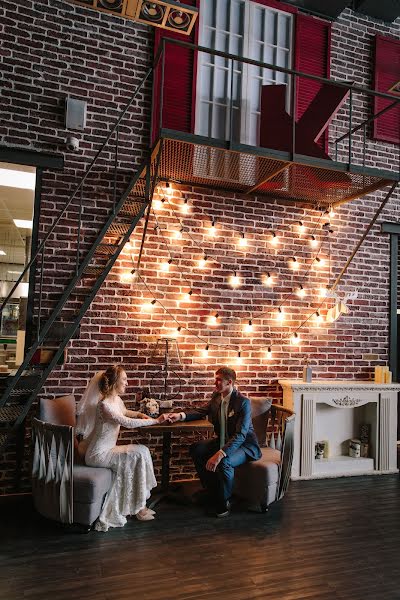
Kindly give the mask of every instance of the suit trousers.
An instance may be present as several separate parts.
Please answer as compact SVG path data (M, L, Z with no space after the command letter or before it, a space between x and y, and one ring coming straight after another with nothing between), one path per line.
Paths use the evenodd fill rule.
M214 439L195 443L191 445L189 451L195 465L195 467L203 487L208 490L217 504L223 505L231 498L234 479L234 468L248 461L249 457L242 448L237 449L230 457L224 457L220 462L215 472L206 470L206 464L210 457L214 455L220 448L219 437Z

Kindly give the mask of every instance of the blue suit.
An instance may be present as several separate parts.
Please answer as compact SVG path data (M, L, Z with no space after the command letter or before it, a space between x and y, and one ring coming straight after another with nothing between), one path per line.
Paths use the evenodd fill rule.
M234 468L247 461L260 459L261 451L252 425L250 400L234 388L228 404L226 426L226 443L221 447L226 456L221 460L215 472L207 471L205 467L208 459L220 449L220 415L221 395L215 392L207 406L186 414L186 421L199 419L207 417L213 425L217 437L206 441L193 444L190 448L190 453L193 459L198 474L203 486L211 492L217 505L223 507L230 498L232 493L234 474Z

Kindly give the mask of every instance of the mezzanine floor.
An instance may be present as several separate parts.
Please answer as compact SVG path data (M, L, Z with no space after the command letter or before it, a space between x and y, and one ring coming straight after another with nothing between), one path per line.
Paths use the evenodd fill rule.
M0 520L0 598L7 600L73 600L77 599L92 600L249 600L257 598L271 600L400 600L400 479L398 475L293 482L285 499L265 515L235 511L226 519L207 518L201 509L193 506L183 507L166 503L159 505L157 520L141 524L132 518L123 529L102 533L81 534L66 532L34 513L29 497L2 508Z

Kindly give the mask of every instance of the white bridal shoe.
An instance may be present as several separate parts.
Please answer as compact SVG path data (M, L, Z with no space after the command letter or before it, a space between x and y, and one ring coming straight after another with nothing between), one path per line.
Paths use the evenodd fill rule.
M145 521L154 520L154 511L152 511L146 507L146 509L143 509L136 514L135 517L140 521Z

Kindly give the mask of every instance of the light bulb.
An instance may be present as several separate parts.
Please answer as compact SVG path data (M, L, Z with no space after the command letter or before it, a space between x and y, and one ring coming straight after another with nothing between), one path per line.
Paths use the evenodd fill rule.
M203 357L206 358L208 357L209 353L209 346L207 345L203 351Z
M193 292L191 289L189 292L185 294L184 298L186 302L190 302L191 301L191 297L193 293Z
M240 279L235 272L230 278L230 285L233 287L238 287L240 284Z
M252 333L253 329L253 326L251 318L247 324L245 324L244 329L245 333Z
M129 252L133 249L133 244L132 246L131 240L128 240L124 247L124 251Z
M207 257L205 254L204 257L201 259L199 259L198 264L199 268L205 268L207 259Z
M315 260L318 267L321 267L325 265L325 260L322 258L318 257L317 256Z
M319 311L316 311L315 316L316 323L319 325L320 324L323 322L323 318L321 314L320 315Z
M298 270L299 266L299 264L296 257L292 257L291 260L290 265L293 270Z
M299 228L299 232L302 234L304 233L306 228L305 227L302 221L299 221L298 224Z
M173 195L173 189L169 182L167 182L165 188L165 194L170 197Z
M142 306L142 311L145 312L152 312L156 303L156 300L154 299L150 302L145 302Z
M167 260L169 261L163 261L165 262L161 263L161 270L165 272L168 272L171 264L172 263L172 259Z
M279 243L279 239L276 234L275 232L272 232L270 240L270 244L273 246L275 246Z
M268 287L272 287L274 282L273 279L272 275L268 272L265 277L264 280L264 284Z
M278 311L277 316L277 320L281 322L284 321L285 317L285 316L284 312L282 308L279 308Z
M300 283L299 289L298 287L296 294L297 292L297 294L300 298L304 298L306 295L306 291Z
M236 358L236 362L238 365L242 364L243 360L242 362L241 352L239 351Z
M182 239L184 229L182 227L181 229L176 231L175 234L175 239Z
M216 235L216 230L215 221L213 218L212 223L209 229L209 235L213 237L217 236Z
M271 347L268 347L267 351L266 352L266 357L267 359L271 359L272 357L272 352Z
M130 272L129 271L121 274L120 278L121 282L126 283L131 282L134 277L134 275Z
M291 338L291 343L294 345L298 345L300 341L300 339L297 333L294 333L292 337Z
M318 243L318 241L315 237L315 236L312 235L310 239L310 246L313 248L317 247Z
M137 269L132 269L130 272L131 278L132 280L136 279L136 278L138 274L136 270Z
M158 198L153 198L152 205L153 209L158 210L160 210L161 209L163 205L162 201Z
M322 286L319 291L319 294L321 298L325 298L327 295L328 291L328 287L326 286Z
M332 218L334 217L336 213L335 212L333 207L331 206L330 205L329 212L329 217Z
M180 336L182 328L181 326L178 326L176 329L175 333L177 337Z
M219 314L217 312L215 315L211 315L209 318L209 324L213 326L216 326L218 323Z
M188 214L190 211L190 207L186 198L182 207L182 211L184 214Z
M239 240L239 246L243 248L243 247L247 247L247 243L248 243L246 238L245 237L243 233L242 236Z

